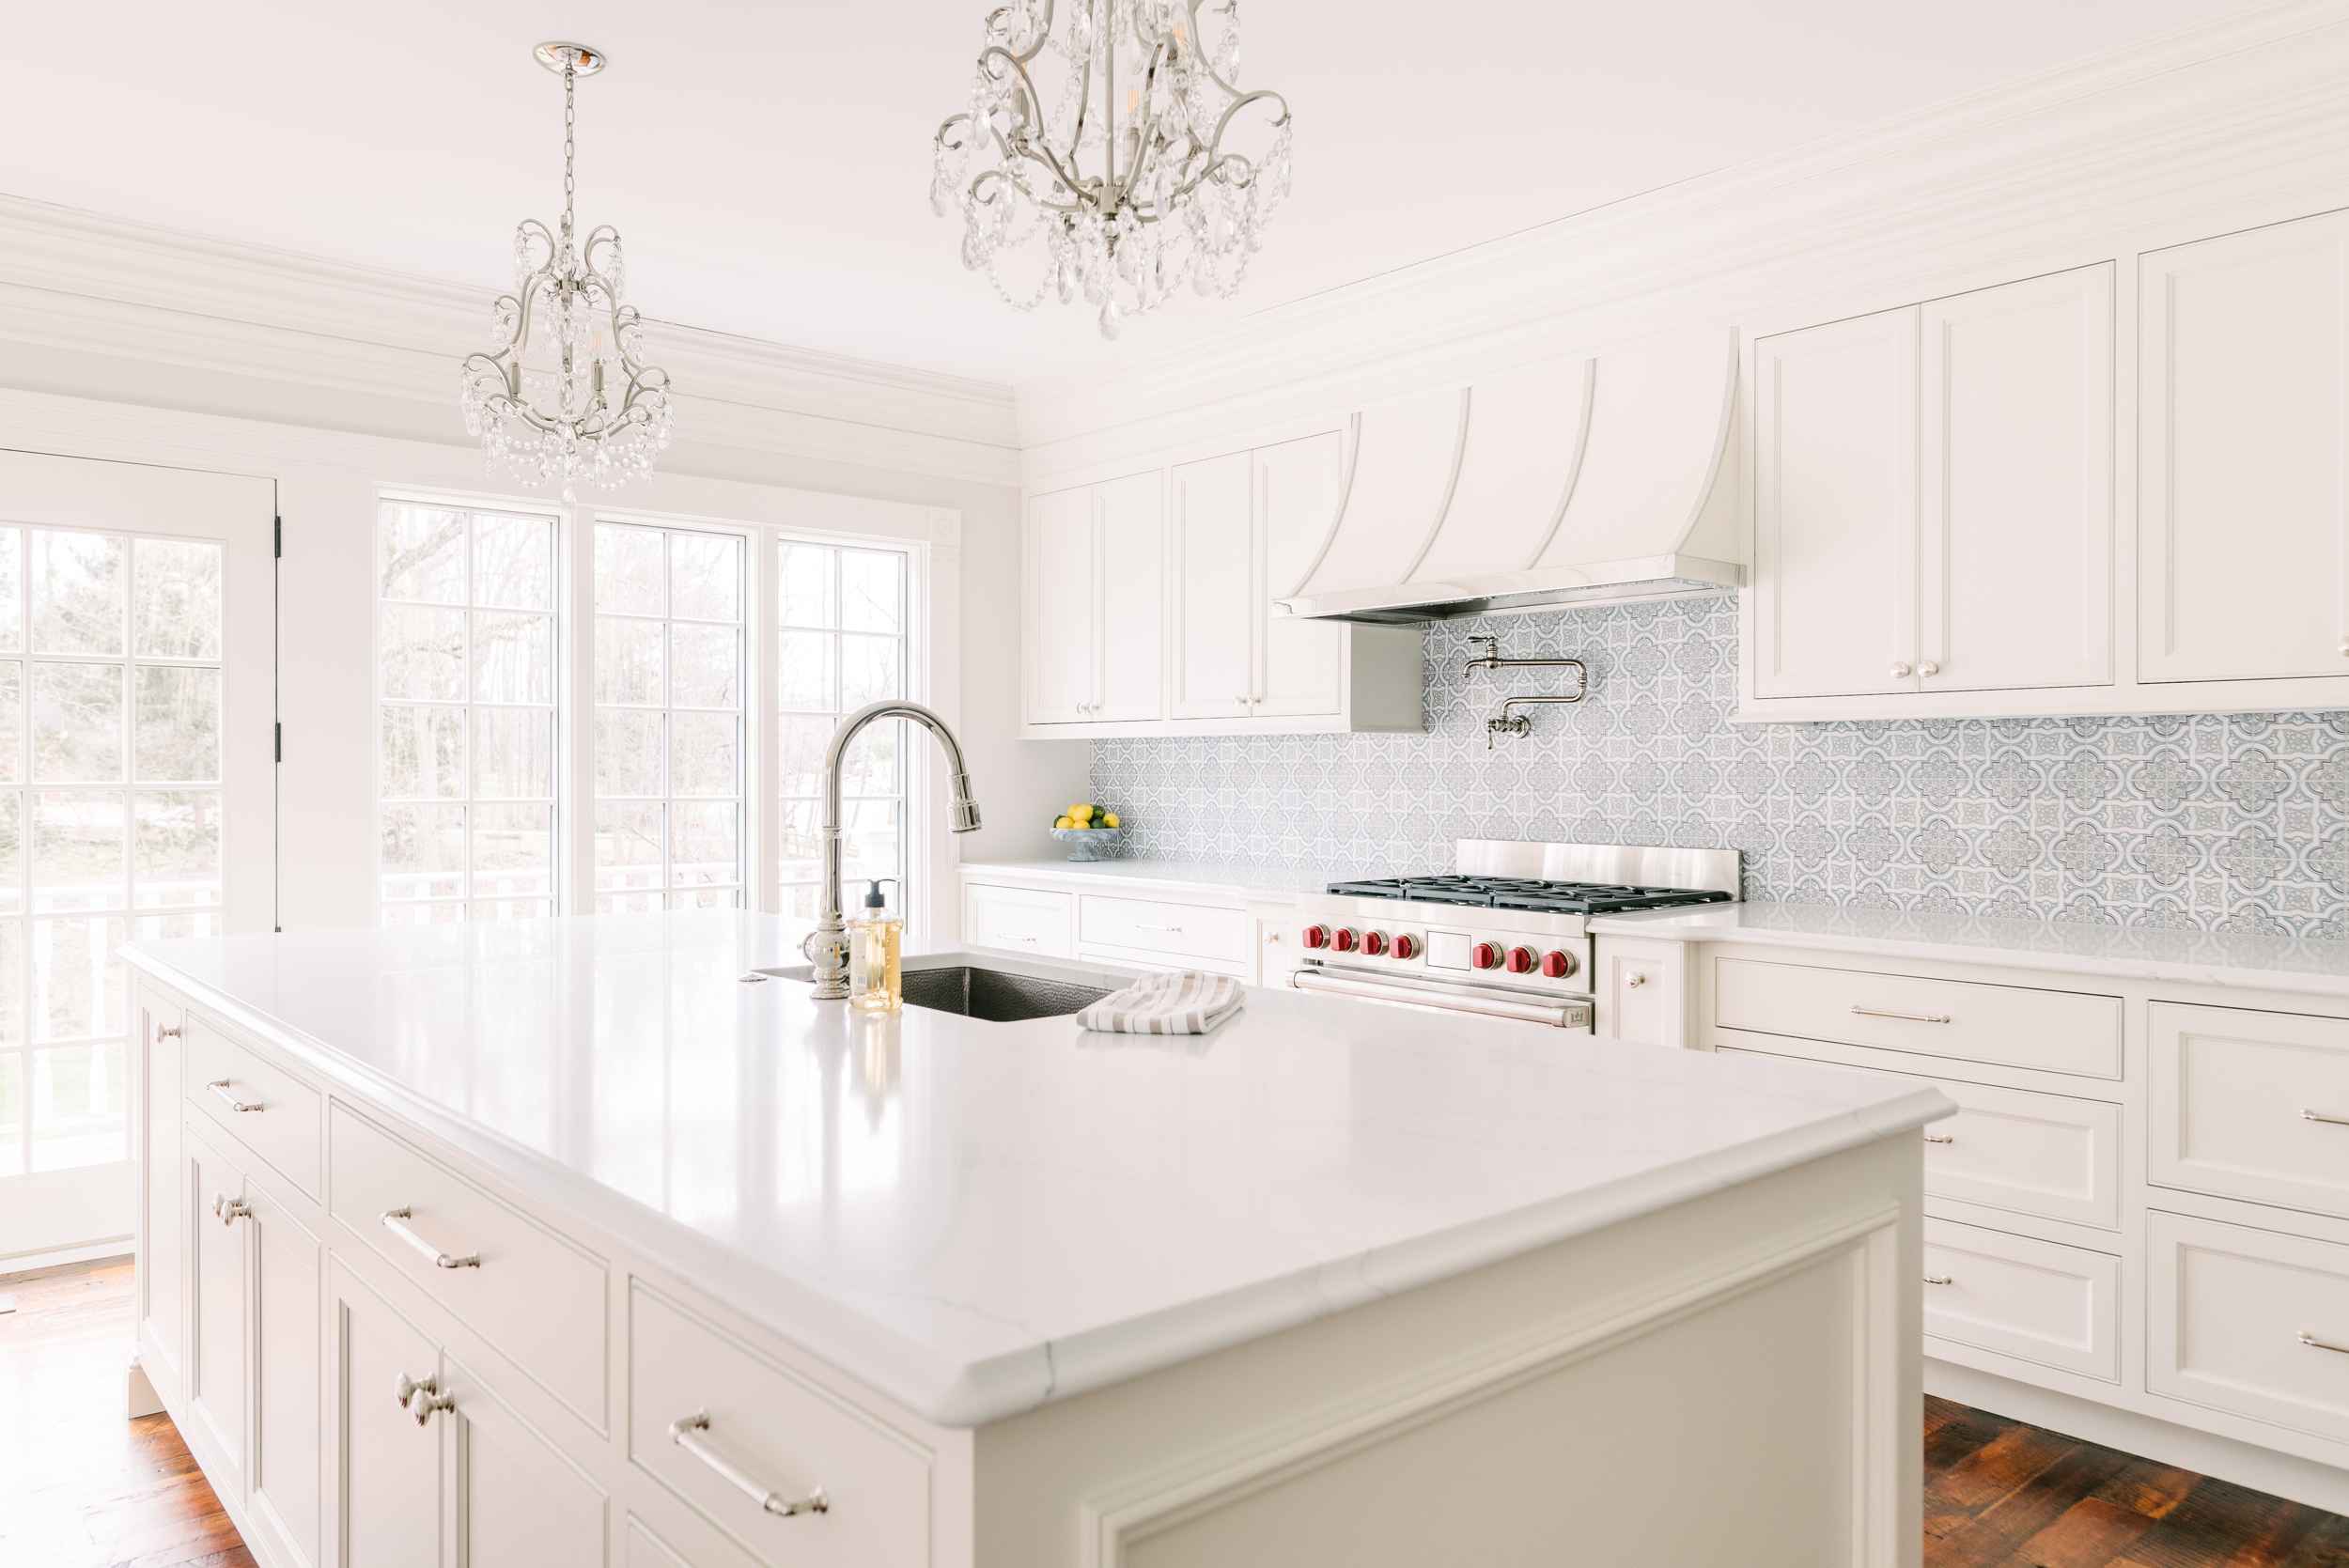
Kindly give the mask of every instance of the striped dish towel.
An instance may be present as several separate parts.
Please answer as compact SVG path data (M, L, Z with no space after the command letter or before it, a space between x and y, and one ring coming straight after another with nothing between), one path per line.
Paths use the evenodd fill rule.
M1238 982L1228 977L1186 971L1150 976L1101 999L1076 1015L1080 1025L1086 1031L1144 1034L1205 1034L1240 1009L1244 998Z

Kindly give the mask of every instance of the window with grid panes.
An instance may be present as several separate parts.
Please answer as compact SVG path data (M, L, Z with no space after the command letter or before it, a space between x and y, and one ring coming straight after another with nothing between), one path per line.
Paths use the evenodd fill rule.
M594 672L595 907L599 912L685 908L737 908L742 903L743 614L746 541L738 536L677 528L599 521L594 529Z
M812 929L821 885L822 769L827 747L841 718L875 701L907 695L909 560L905 551L786 538L777 541L776 620L781 914ZM871 725L855 740L843 768L844 900L853 917L868 878L900 878L888 892L892 908L901 912L914 907L902 879L908 875L906 819L908 725L893 722Z
M385 924L422 924L474 918L520 918L552 913L555 886L556 746L555 520L549 516L387 499L381 503L378 532L380 892Z

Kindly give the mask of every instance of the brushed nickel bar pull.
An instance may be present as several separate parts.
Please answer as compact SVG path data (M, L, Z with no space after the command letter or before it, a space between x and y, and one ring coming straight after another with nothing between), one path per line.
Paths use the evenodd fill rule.
M2304 1346L2341 1354L2349 1354L2349 1345L2329 1342L2302 1329L2297 1335L2298 1343Z
M1953 1277L1946 1275L1924 1274L1922 1278L1922 1282L1928 1285L1944 1286L1953 1284Z
M2341 1126L2349 1126L2349 1116L2336 1115L2304 1108L2300 1113L2302 1120L2313 1123Z
M404 1206L384 1211L380 1217L381 1224L410 1247L442 1269L480 1268L482 1260L478 1253L454 1256L439 1249L424 1238L406 1222L413 1219L412 1206Z
M264 1103L244 1101L234 1093L231 1079L225 1079L208 1082L205 1087L229 1106L232 1110L240 1113L259 1111L265 1109Z
M1950 1014L1921 1014L1873 1008L1854 1003L1849 1011L1856 1016L1935 1024L1948 1024L1954 1020Z
M1924 1142L1942 1145L1953 1144L1955 1141L1953 1134L1936 1134L1928 1132L1922 1135Z
M764 1512L781 1517L829 1513L831 1505L827 1493L819 1484L803 1498L789 1498L764 1485L709 1445L700 1435L711 1429L711 1419L705 1410L673 1421L668 1430L673 1442L761 1507Z

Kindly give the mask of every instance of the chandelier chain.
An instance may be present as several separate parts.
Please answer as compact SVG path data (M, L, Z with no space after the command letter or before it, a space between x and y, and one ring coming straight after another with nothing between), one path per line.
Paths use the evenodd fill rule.
M575 104L576 67L567 63L563 74L565 92L564 125L564 207L562 232L567 242L574 233L576 124Z

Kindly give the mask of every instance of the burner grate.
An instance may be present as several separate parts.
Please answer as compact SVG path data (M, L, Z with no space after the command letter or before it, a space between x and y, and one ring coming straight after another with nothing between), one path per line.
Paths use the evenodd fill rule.
M1333 882L1328 885L1330 894L1565 914L1595 914L1731 901L1731 895L1721 891L1645 887L1452 874Z

